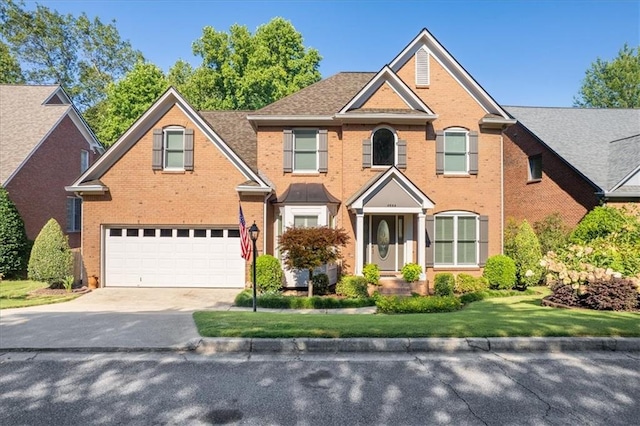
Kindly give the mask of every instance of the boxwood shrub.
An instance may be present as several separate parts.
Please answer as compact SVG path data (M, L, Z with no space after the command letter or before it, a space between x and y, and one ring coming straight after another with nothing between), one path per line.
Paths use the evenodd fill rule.
M376 305L379 313L390 314L425 313L450 312L460 309L461 303L459 299L453 296L417 296L411 297L389 296L378 296L376 299Z
M536 291L532 289L526 289L522 291L518 290L494 290L486 289L488 290L477 291L463 294L459 296L460 302L464 305L477 301L492 298L506 297L526 295L531 295L536 294Z
M455 280L453 273L439 273L435 275L434 283L434 291L436 296L452 296L454 292Z
M342 296L348 298L368 298L367 283L366 277L358 276L352 276L343 276L341 280L337 283L335 291L338 296Z
M354 308L370 306L374 306L376 302L371 298L345 299L334 297L321 297L317 296L309 297L287 296L271 293L257 296L257 306L262 308L283 309L326 309L349 308ZM241 307L252 307L253 302L251 290L245 290L238 294L235 299L235 305Z
M511 289L516 283L516 266L514 260L505 255L495 255L488 258L482 275L489 281L490 288L495 289Z
M488 280L484 277L475 277L469 274L463 273L459 273L456 278L454 289L455 293L461 294L478 291L482 291L488 289L489 285Z

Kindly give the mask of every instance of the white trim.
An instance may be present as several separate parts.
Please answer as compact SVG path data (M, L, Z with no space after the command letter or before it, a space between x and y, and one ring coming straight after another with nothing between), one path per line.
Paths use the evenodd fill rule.
M431 55L460 85L483 109L485 112L499 115L507 119L511 118L506 112L471 76L457 61L454 57L450 55L442 45L436 40L434 36L425 29L423 29L388 66L395 72L398 72L415 53L420 48L426 48Z
M392 166L386 172L382 174L361 194L350 205L346 206L351 209L359 210L363 210L363 202L365 198L378 188L381 182L384 182L389 176L393 175L405 185L403 186L410 188L415 194L409 194L416 202L421 207L417 207L414 209L430 209L435 207L434 203L416 186L403 174L396 168ZM403 212L410 213L413 208L406 208L370 207L365 210L368 212L402 213ZM416 195L422 198L423 199L416 199ZM373 209L387 209L378 211Z
M390 126L386 125L379 125L373 129L370 135L371 147L371 168L383 167L384 168L390 167L392 165L378 165L374 164L374 136L377 131L385 129L390 131L392 134L394 139L393 142L393 166L398 166L398 136L396 130Z
M172 86L127 130L109 150L72 184L72 187L78 186L85 181L98 179L130 149L152 126L158 120L175 104L190 120L223 154L242 174L246 179L255 181L263 188L270 188L244 161L233 152L223 140L208 124L184 99Z
M173 125L162 128L163 139L162 154L162 164L163 170L168 171L185 171L184 163L185 165L185 127ZM169 167L166 165L167 159L167 154L169 151L167 145L168 140L167 135L168 132L173 132L177 133L180 132L182 136L182 167ZM178 150L173 150L170 152L178 152Z
M365 207L362 209L364 213L373 213L377 214L386 213L393 214L406 213L411 214L423 212L424 209L421 207Z
M635 168L629 173L624 177L615 185L608 191L606 191L606 194L610 194L610 193L615 191L626 184L626 183L638 173L640 173L640 165L639 165Z
M83 185L79 186L65 186L65 192L73 192L81 194L84 193L93 193L102 194L105 192L110 191L108 187L100 185Z
M443 134L443 175L469 175L470 158L469 139L469 135L470 131L468 129L460 127L451 127L444 129ZM446 165L447 151L447 133L464 133L465 137L465 171L447 171ZM454 155L451 152L450 155Z
M385 66L346 104L336 115L338 117L352 109L360 108L385 82L389 84L409 107L410 109L424 112L433 116L433 113L423 101L403 82L389 66Z
M377 124L381 122L388 122L396 124L416 124L423 125L427 122L433 121L439 117L437 114L423 113L413 113L409 114L395 113L359 113L347 112L345 113L340 113L335 115L335 117L338 122L342 123Z
M466 267L479 268L480 237L480 215L476 213L467 211L446 211L434 214L434 236L433 240L434 248L434 268L451 268ZM475 217L475 264L458 264L457 256L458 242L458 217ZM454 218L453 239L453 263L450 264L436 263L437 237L437 218L451 217Z
M319 173L319 128L296 128L292 129L292 174L306 174L311 173L315 174ZM296 131L304 131L315 132L316 145L315 146L315 169L296 169ZM301 151L304 152L312 152L310 151Z

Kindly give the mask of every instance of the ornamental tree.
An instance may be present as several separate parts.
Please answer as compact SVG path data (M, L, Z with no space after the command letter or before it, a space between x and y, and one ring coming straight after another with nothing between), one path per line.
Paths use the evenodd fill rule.
M326 264L342 258L341 247L345 246L349 240L349 237L344 229L335 229L327 227L314 227L310 228L298 227L289 228L280 236L279 241L280 249L284 254L283 259L285 266L288 270L308 270L309 274L308 284L309 286L309 293L312 294L312 282L314 269Z
M47 222L38 235L33 246L28 266L28 275L29 279L46 282L52 284L61 282L72 273L73 261L73 255L69 247L67 239L57 221L52 218Z

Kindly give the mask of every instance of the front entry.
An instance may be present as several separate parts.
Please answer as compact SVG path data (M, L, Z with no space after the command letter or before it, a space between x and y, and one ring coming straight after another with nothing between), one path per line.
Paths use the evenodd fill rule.
M366 263L378 264L380 271L400 271L404 263L404 216L400 215L372 215L365 217L365 232L368 236L365 249Z

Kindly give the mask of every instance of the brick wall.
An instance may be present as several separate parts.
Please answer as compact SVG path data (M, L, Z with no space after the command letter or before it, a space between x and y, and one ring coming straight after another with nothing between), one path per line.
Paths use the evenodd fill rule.
M8 184L7 189L12 200L16 205L24 221L28 238L34 240L42 228L50 218L55 218L59 223L62 229L66 233L67 222L66 215L66 205L68 194L63 187L70 185L80 174L80 150L89 150L90 164L97 158L97 154L92 153L86 140L68 115L62 120ZM80 246L80 232L68 233L71 248Z
M550 214L558 212L568 226L574 227L588 211L599 204L594 188L589 183L534 137L520 124L513 125L505 132L504 149L504 165L505 181L504 186L505 208L505 217L515 219L519 221L526 219L532 224L543 219ZM542 155L542 179L534 182L529 182L529 156Z

